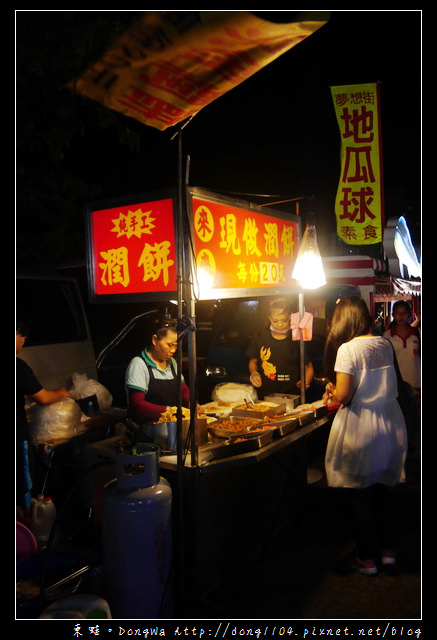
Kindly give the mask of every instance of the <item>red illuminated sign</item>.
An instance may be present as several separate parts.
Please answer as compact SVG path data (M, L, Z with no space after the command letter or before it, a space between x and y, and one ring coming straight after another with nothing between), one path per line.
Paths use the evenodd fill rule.
M242 288L261 295L268 289L275 288L290 287L294 284L291 275L299 244L299 220L297 216L264 211L250 207L244 207L227 202L203 197L195 191L192 200L192 222L196 264L199 284L201 288L201 274L209 275L209 292L199 292L200 298L211 297L213 293L222 295L224 291L234 295L241 295Z
M137 200L117 206L99 207L88 209L88 234L89 246L88 259L91 290L94 296L101 297L123 294L123 296L141 294L174 293L177 289L177 263L174 201L171 196L162 199L150 200Z
M185 274L184 279L193 278L194 296L200 299L253 295L267 295L275 291L296 286L291 277L300 239L300 220L298 216L234 202L198 188L188 188L190 229L183 229L183 238L194 251L192 255L193 268L190 275ZM149 194L121 202L95 203L87 208L88 256L88 268L90 300L102 302L153 300L166 300L177 297L178 264L176 195L171 191L164 194ZM200 291L204 274L210 277L207 290Z

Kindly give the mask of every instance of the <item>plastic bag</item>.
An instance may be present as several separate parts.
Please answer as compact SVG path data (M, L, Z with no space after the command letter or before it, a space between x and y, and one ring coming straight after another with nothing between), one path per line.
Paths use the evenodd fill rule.
M73 398L77 400L96 394L100 411L110 408L113 400L112 396L106 387L94 379L89 379L86 374L82 374L75 372L72 377L73 387L69 390Z
M29 426L30 437L34 445L47 442L68 439L72 437L81 430L81 418L82 414L79 406L72 398L64 398L51 404L42 406L38 405L32 405L27 408L27 418Z
M212 397L213 401L226 402L239 404L244 403L249 396L255 403L258 399L257 392L253 386L244 384L234 383L222 383L215 386L212 393Z

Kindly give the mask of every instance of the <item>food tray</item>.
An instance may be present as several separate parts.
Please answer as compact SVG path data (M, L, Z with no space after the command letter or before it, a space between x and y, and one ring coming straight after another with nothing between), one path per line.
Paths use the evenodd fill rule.
M268 423L265 423L266 425L275 427L274 436L277 437L281 437L286 435L299 428L300 424L299 420L296 416L292 418L286 418Z
M249 403L247 405L243 404L233 407L231 415L237 416L248 417L258 416L261 418L265 416L272 416L286 412L286 406L285 402L277 403L261 401L253 404Z
M327 415L328 411L328 409L327 405L323 404L324 405L316 406L314 409L314 414L315 418L319 418L324 416Z
M273 429L259 434L254 434L248 433L229 439L222 444L212 447L211 451L216 459L220 459L258 450L273 440Z
M227 419L218 419L217 422L208 428L209 432L214 436L227 438L240 435L243 433L247 433L250 429L263 424L261 419L239 417L230 415Z
M268 395L264 397L264 401L267 402L281 403L285 403L287 412L290 411L297 407L300 401L300 395L295 395L278 393L274 393Z
M313 410L295 414L293 417L296 417L299 421L299 425L302 426L306 424L307 424L315 419L314 411Z
M225 417L229 416L232 410L232 403L216 402L210 402L200 406L206 415L213 416L218 418Z

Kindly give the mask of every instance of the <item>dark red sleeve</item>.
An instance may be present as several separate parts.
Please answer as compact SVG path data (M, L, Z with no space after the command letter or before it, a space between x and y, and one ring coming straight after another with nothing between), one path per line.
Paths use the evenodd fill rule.
M182 404L183 406L188 407L189 405L190 398L190 394L189 389L186 383L184 381L181 386Z
M128 389L129 399L129 414L135 422L144 422L159 419L162 413L166 411L166 406L161 406L148 402L145 398L145 393L142 391Z
M147 401L145 398L145 392L128 388L129 400L129 414L132 419L138 423L159 419L162 413L166 411L166 406L157 405ZM181 384L182 405L188 407L190 396L189 389L185 382Z

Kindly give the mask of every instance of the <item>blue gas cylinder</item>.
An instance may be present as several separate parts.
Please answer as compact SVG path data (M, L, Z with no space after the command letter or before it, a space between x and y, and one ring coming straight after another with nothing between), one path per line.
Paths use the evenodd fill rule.
M118 455L116 461L116 478L107 484L103 490L102 517L103 570L108 602L113 618L132 619L154 619L171 617L173 599L171 579L172 547L172 492L169 483L160 476L159 459L159 448L152 444L138 443L137 448L138 455Z

